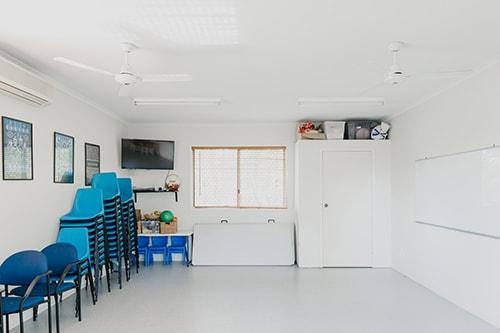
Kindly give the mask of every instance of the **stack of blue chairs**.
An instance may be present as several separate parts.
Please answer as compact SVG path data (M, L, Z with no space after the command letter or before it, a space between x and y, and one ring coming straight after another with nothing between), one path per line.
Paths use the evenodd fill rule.
M114 272L116 267L118 275L119 288L122 289L122 262L127 259L125 257L124 238L124 227L122 223L121 202L120 191L117 179L116 173L112 172L107 173L99 173L94 176L92 180L92 188L101 190L103 195L104 217L104 222L105 232L107 236L108 257L111 264L111 271Z
M93 297L97 298L97 294L99 289L99 284L102 268L104 265L107 275L107 279L108 291L110 291L109 270L109 258L107 252L107 242L106 231L104 227L104 218L103 195L101 190L85 188L77 190L72 209L69 213L60 218L60 231L67 228L85 228L87 232L90 254L90 265L89 269L93 268L93 275L95 290Z
M125 230L126 237L125 238L127 273L127 281L130 277L130 259L133 257L136 268L136 273L139 273L139 263L138 244L137 225L133 193L132 184L132 180L129 178L118 178L118 182L119 186L121 199L122 219Z

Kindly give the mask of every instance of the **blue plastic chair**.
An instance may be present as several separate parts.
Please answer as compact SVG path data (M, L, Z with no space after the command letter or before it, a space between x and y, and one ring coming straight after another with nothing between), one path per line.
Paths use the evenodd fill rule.
M122 203L127 202L133 199L133 195L132 182L131 178L117 178L118 183L120 192L121 199Z
M138 251L139 255L143 253L144 259L144 265L147 266L150 264L149 251L149 249L150 237L144 236L139 236L138 239Z
M19 318L20 332L24 333L23 311L33 309L44 303L48 303L48 327L49 333L52 333L51 307L50 290L50 273L46 256L42 252L29 250L16 253L7 258L0 267L0 284L3 284L5 288L5 296L0 297L0 325L3 331L3 316L6 315L5 325L7 333L9 330L9 315L19 313ZM21 286L26 287L26 291L21 297L13 296L9 296L9 286ZM45 295L41 296L32 296L31 293L38 284L45 286Z
M68 243L73 245L77 250L77 257L79 261L82 261L81 266L81 275L89 278L94 305L95 303L95 292L91 274L90 263L90 257L89 244L87 234L87 230L84 228L66 228L64 229L60 229L58 235L57 239L57 243ZM76 280L78 277L74 274L68 274L67 279L70 280Z
M138 252L137 241L137 225L136 221L133 191L132 182L131 178L117 178L118 182L120 193L123 222L125 226L127 241L125 244L127 247L128 257L129 259L133 257L135 260L136 267L136 271L138 274L139 266ZM129 269L127 272L130 275Z
M117 179L117 176L115 172L108 172L106 173L99 173L94 175L92 179L92 188L97 189L101 189L103 193L103 197L104 201L108 201L114 199L120 195L120 190Z
M163 263L164 265L168 264L169 260L169 254L167 245L168 243L168 237L166 236L154 236L151 241L152 245L150 246L148 251L149 253L149 263L155 262L154 261L153 254L162 254L163 256Z
M109 258L117 263L117 268L119 288L122 289L122 268L122 257L125 261L127 276L127 281L129 276L129 267L128 256L125 252L124 240L124 230L122 222L120 198L120 189L118 183L116 172L108 172L95 174L92 179L92 188L97 189L101 189L103 193L103 198L105 221L106 230L110 236L108 238L109 254Z
M73 204L72 210L67 214L61 217L61 221L71 221L92 220L96 218L104 215L103 198L103 194L101 189L81 188L77 190Z
M187 241L187 237L185 236L171 236L171 244L168 248L168 258L169 262L172 262L172 253L178 253L182 254L184 263L185 263L187 267L189 265L188 258Z
M73 204L72 210L67 214L60 218L60 228L66 228L85 227L87 229L91 254L91 263L94 267L94 274L95 294L97 298L99 287L99 282L100 268L104 265L108 274L109 272L109 263L106 259L105 239L104 230L104 210L102 189L82 188L77 190ZM106 275L108 286L108 290L110 290L109 274Z

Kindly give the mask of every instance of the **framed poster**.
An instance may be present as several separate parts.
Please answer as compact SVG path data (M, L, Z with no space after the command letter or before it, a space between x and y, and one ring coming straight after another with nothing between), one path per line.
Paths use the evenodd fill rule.
M70 136L56 132L54 132L54 183L74 183L74 138Z
M85 143L85 186L91 186L92 177L96 174L100 172L100 146L88 143Z
M2 117L2 170L3 180L33 180L33 147L32 124L27 122L22 121L6 117Z

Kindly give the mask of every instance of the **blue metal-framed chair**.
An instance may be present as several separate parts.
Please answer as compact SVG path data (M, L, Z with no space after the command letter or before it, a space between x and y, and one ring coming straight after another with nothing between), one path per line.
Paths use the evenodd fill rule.
M66 243L55 243L44 248L41 252L46 256L49 270L51 271L51 281L49 291L49 295L53 297L55 302L56 318L56 332L60 333L59 308L58 297L69 290L76 289L76 314L81 322L81 266L86 260L78 260L77 249L72 244ZM32 289L31 296L39 296L43 297L47 295L44 285L38 284ZM27 287L18 287L11 290L12 295L21 296L25 294ZM76 276L76 279L68 277L71 276ZM34 319L36 321L36 310Z
M92 298L94 305L96 302L96 300L93 282L91 277L90 254L88 238L87 239L86 232L87 232L85 228L68 228L64 229L60 229L57 238L57 243L68 243L72 245L76 248L77 252L77 259L80 263L80 276L89 276ZM74 281L80 278L73 272L66 276L66 280L70 280Z
M168 237L166 236L154 236L151 241L151 245L148 250L149 254L149 258L147 262L152 263L154 262L153 254L162 254L163 256L163 263L164 265L168 264L169 260L169 254L167 245L168 243Z
M187 267L189 264L188 257L187 240L187 236L171 236L171 245L167 247L168 253L168 261L172 263L172 255L173 253L177 253L182 254L183 260Z
M124 259L126 267L128 258L125 250L124 243L125 239L124 234L124 230L122 218L121 205L120 190L117 179L116 173L112 172L94 174L92 181L92 188L102 190L103 198L105 225L108 242L108 254L111 264L115 262L117 266L116 270L118 274L118 278L119 288L122 289L122 259ZM112 266L112 271L114 271L114 267Z
M87 228L90 250L90 259L94 274L95 298L97 299L100 283L99 279L102 266L105 266L108 291L110 291L109 268L109 257L107 251L107 243L106 230L104 226L104 211L102 190L98 189L82 188L77 190L73 204L72 210L67 214L60 218L60 229L73 228ZM90 276L93 274L90 271Z
M134 259L136 268L136 274L139 270L139 266L137 241L137 228L132 182L131 178L117 178L118 186L119 186L121 203L122 221L124 228L124 232L125 240L124 244L126 253L126 265L127 280L130 280L131 261L132 257Z
M5 314L5 328L8 333L9 329L9 315L18 313L19 317L20 332L24 333L24 327L23 312L30 309L33 309L44 303L48 303L48 332L52 332L50 285L50 273L46 256L42 252L31 250L16 253L10 256L4 261L0 267L0 284L4 285L4 292L5 296L1 296L0 300L0 325L3 331L3 318ZM25 293L21 297L9 295L9 286L19 286L26 287ZM39 284L45 287L45 295L41 296L32 296L32 292Z

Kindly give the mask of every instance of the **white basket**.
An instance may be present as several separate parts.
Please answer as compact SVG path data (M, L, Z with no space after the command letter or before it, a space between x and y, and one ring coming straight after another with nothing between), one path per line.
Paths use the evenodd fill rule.
M324 133L325 133L327 139L330 140L343 140L344 138L345 122L343 121L324 121L322 125Z

